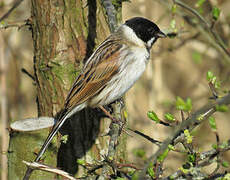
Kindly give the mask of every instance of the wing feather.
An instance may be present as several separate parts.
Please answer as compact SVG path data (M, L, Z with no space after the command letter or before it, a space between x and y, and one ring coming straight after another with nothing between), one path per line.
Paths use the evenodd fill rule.
M122 47L123 46L117 43L115 43L108 46L106 43L106 47L102 46L100 47L102 50L95 51L102 54L92 54L93 58L97 58L99 57L101 58L95 60L95 62L92 58L91 60L84 68L82 73L78 76L71 89L66 99L66 103L65 106L67 109L71 109L75 107L75 106L85 102L91 98L103 89L106 85L119 70L119 68L118 59L120 55L119 51ZM92 64L95 63L97 64Z

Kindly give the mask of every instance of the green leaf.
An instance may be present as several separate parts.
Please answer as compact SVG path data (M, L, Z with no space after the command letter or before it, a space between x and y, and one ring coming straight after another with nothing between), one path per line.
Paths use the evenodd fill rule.
M176 100L176 108L179 110L187 111L187 112L191 110L192 108L192 102L190 98L187 98L186 103L181 97L177 97Z
M192 58L195 63L200 64L202 61L202 56L200 52L196 51L195 50L192 54Z
M148 173L150 177L155 178L155 173L153 169L153 167L149 167L147 170Z
M188 161L192 163L194 163L196 159L196 154L189 154L188 157Z
M0 25L5 25L6 24L4 20L2 20L1 22L0 20Z
M214 84L216 83L217 79L217 77L215 75L212 79L211 83Z
M170 113L167 113L163 116L167 119L165 120L171 121L175 121L175 117Z
M230 144L226 141L222 141L224 142L220 145L218 147L222 149L227 148L229 145Z
M218 145L216 144L212 144L212 148L215 149L219 148L218 147Z
M154 111L148 111L147 114L148 118L149 118L157 123L161 122L160 121L160 120L157 115Z
M168 146L169 150L170 150L174 151L175 149L175 147L173 145L169 144Z
M128 175L133 176L134 175L136 171L135 170L131 170L127 172Z
M61 140L65 145L68 139L68 135L65 135L61 137Z
M214 76L213 72L209 71L208 70L206 77L206 79L210 82L211 82Z
M177 97L176 100L176 108L180 110L184 110L185 108L185 102L181 97Z
M218 19L220 15L220 9L219 8L214 6L212 10L212 16L215 21L218 20Z
M177 5L175 4L174 3L171 9L171 11L174 15L175 14L177 9Z
M230 173L228 173L223 177L224 178L220 180L229 180L230 178Z
M139 174L140 173L136 171L134 174L133 173L131 179L134 180L138 180Z
M199 121L202 121L204 117L202 114L200 116L199 114L197 118L195 118Z
M168 147L161 155L157 157L158 162L163 162L163 161L167 156L169 151Z
M113 161L114 160L114 156L107 156L107 158L109 161Z
M216 105L216 111L221 112L228 112L229 109L227 105Z
M217 130L216 126L216 122L214 117L209 117L209 124L212 130L215 131Z
M188 174L189 173L189 169L185 169L188 167L186 166L183 165L183 166L178 169L181 171L183 172L181 173Z
M146 153L143 149L135 149L133 152L135 156L142 158L144 158Z
M195 6L199 8L200 7L203 5L206 0L198 0L195 5Z
M187 111L191 111L192 107L192 100L189 98L187 98L186 101L186 107Z
M214 86L216 89L220 88L221 84L221 82L220 81L216 81L214 85Z
M85 160L81 159L77 159L77 164L81 165L85 165L86 164Z
M217 77L210 71L208 71L206 77L209 83L212 83L216 89L220 88L221 82L217 80Z
M170 27L173 29L177 28L176 27L176 20L174 19L172 19L170 23Z
M187 129L185 130L184 131L185 137L188 144L192 143L192 140L193 138L190 134L189 130Z
M230 167L229 166L229 162L225 161L222 161L221 165L226 168Z

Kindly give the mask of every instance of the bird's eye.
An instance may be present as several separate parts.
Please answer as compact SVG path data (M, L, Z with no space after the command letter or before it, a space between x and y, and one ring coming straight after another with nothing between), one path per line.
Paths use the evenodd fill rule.
M152 31L153 30L149 28L149 29L146 30L151 33Z
M146 30L148 31L147 32L151 34L154 34L154 29L150 28Z

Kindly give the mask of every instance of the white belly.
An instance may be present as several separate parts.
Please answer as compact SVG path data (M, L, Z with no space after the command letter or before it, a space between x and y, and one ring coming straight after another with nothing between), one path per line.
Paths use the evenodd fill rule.
M119 73L115 75L106 87L96 98L92 99L92 104L96 104L98 103L102 105L110 104L112 102L118 99L123 96L125 92L129 90L137 80L138 80L145 70L149 57L149 52L144 48L137 48L133 50L133 53L130 53L127 57L126 55L125 63L121 66L120 71ZM120 60L123 61L125 60Z

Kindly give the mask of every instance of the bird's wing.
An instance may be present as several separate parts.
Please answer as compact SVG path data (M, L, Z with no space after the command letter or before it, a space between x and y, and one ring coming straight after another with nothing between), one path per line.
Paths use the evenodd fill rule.
M104 46L100 46L92 56L90 62L87 62L86 66L84 67L83 71L78 77L72 87L66 99L65 109L71 109L80 104L83 103L94 96L98 93L106 86L107 82L111 80L114 75L119 71L119 68L118 59L120 55L119 51L121 47L123 46L116 43L113 44L109 44L111 45L105 44Z

